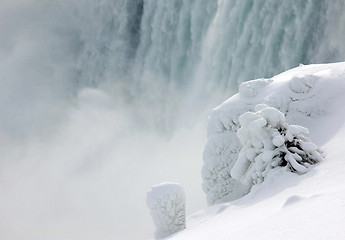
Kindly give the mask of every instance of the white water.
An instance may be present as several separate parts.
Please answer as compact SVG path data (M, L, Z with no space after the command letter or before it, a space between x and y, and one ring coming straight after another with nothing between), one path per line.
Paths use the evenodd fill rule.
M201 190L201 156L205 139L204 127L209 110L236 91L238 82L264 76L268 77L299 64L345 60L343 1L220 1L194 0L154 1L125 0L77 1L2 0L0 7L0 144L0 195L0 239L144 239L152 235L153 228L145 202L145 193L150 186L165 181L178 181L185 187L187 198L187 211L192 212L205 205L205 197Z

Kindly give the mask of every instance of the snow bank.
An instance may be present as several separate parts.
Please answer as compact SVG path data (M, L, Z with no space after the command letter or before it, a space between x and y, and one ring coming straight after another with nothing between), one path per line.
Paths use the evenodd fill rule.
M204 156L205 164L203 171L210 174L204 178L204 185L215 187L208 192L209 197L212 192L221 193L222 188L225 184L222 178L218 178L219 182L212 182L211 179L217 180L217 176L225 177L224 173L217 175L217 167L222 168L221 163L235 159L240 152L231 151L240 143L239 139L233 138L234 129L239 129L241 123L246 122L259 112L268 106L262 105L254 105L260 102L279 109L285 116L278 113L274 119L280 118L292 124L302 125L310 129L310 138L321 147L325 156L324 160L309 170L307 174L300 175L292 173L282 168L276 168L268 173L265 181L252 187L251 191L244 197L235 201L213 205L199 211L187 218L188 225L186 229L168 239L175 240L191 240L228 239L243 240L250 239L263 240L278 239L282 240L301 239L311 240L318 239L331 239L340 240L345 239L344 221L345 217L345 177L344 173L345 165L344 160L345 150L344 146L345 132L345 109L343 105L345 101L345 62L343 63L302 66L273 77L270 83L261 88L253 87L256 96L248 98L249 94L242 96L240 92L214 110L211 115L208 129L209 137ZM306 135L308 129L290 125L284 139L280 137L270 139L275 147L282 146L286 139L299 133ZM309 152L317 150L316 145L306 141L302 147ZM251 158L258 153L249 150L246 155ZM265 121L259 120L254 126L261 126ZM246 114L249 118L240 116L249 110L253 112ZM230 178L230 168L227 173L233 184L236 179ZM235 191L229 187L229 196ZM226 165L231 166L235 162L231 162ZM234 140L235 144L227 145ZM214 201L224 200L226 197Z
M185 195L183 189L179 184L175 183L161 183L161 184L153 186L147 194L146 204L149 208L154 222L156 226L157 230L155 234L156 239L160 239L168 236L181 230L185 229L186 225L185 220Z
M261 111L262 119L250 124L257 124L256 130L261 128L258 126L264 125L268 122L273 127L278 126L283 120L293 125L301 125L307 127L311 120L319 118L327 114L329 106L335 96L325 90L337 84L337 81L329 82L329 78L336 79L342 78L342 72L338 70L344 68L343 63L320 65L303 65L269 79L259 79L246 82L241 84L239 88L239 93L235 95L213 110L210 115L207 129L208 133L208 140L204 150L204 164L202 169L203 185L203 189L207 196L208 205L227 201L237 199L248 193L250 188L242 181L238 180L248 168L250 163L246 162L242 165L242 169L237 169L238 175L232 170L242 148L242 145L235 133L240 129L240 116L247 112L254 112L257 105L257 112L263 108L267 109ZM292 127L289 134L307 134L306 130ZM248 113L247 117L242 117L242 125L246 121L252 120L257 115ZM274 145L279 146L285 140L278 136L272 140ZM309 151L314 151L315 146L309 142L304 144L305 149L310 148ZM256 153L247 149L246 154L256 156ZM278 110L277 112L265 107L266 105ZM294 128L299 133L291 133ZM299 171L304 171L300 167ZM256 143L261 145L260 141ZM295 168L299 167L295 164Z

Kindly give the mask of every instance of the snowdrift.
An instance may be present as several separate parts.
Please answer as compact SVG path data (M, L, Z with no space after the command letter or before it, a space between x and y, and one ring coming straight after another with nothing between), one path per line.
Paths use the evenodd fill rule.
M209 204L227 202L206 208L187 218L187 229L170 238L174 240L207 239L345 239L345 233L344 225L345 219L345 163L343 159L345 151L342 145L345 140L345 128L344 124L345 110L344 104L345 100L345 63L332 63L334 64L303 65L278 75L270 79L260 79L247 82L241 85L238 93L213 110L210 116L208 128L208 140L204 153L204 165L202 170L204 183L203 188L206 193ZM283 168L276 168L269 172L262 183L253 186L247 196L241 197L249 191L249 187L231 177L231 171L241 149L240 143L235 133L239 128L239 116L248 111L254 111L256 104L266 104L284 113L286 120L289 124L297 124L307 127L310 131L309 137L322 149L325 159L310 168L308 173L301 175L292 173Z

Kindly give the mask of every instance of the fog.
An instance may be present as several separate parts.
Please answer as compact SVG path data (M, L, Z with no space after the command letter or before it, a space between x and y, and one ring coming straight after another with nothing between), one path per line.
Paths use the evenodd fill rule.
M100 64L98 60L83 59L83 47L90 42L80 40L89 26L81 28L74 15L73 2L68 9L64 2L34 1L2 1L0 9L0 139L1 145L0 154L0 239L148 239L153 235L154 227L145 204L146 192L152 185L167 181L179 182L185 189L187 196L187 209L189 213L205 206L205 198L202 192L200 171L202 162L202 150L206 137L205 127L206 115L200 116L199 120L190 123L188 119L197 119L197 115L178 120L182 114L176 111L168 115L168 109L174 109L178 98L175 90L156 84L162 78L150 73L140 91L133 91L120 74L112 73L114 66L108 72L97 75L95 65ZM92 76L97 85L84 78ZM166 126L175 126L171 130Z
M187 192L187 212L195 211L206 204L201 189L201 179L200 172L202 160L202 149L205 139L204 127L202 123L197 124L192 128L179 129L170 137L145 131L129 120L127 115L118 111L112 107L110 98L100 91L87 88L80 94L75 106L67 106L64 120L49 134L42 137L19 140L15 143L3 138L1 154L1 175L0 188L2 197L0 201L1 221L1 236L5 239L138 239L149 238L154 231L145 202L146 192L152 185L166 181L180 182Z

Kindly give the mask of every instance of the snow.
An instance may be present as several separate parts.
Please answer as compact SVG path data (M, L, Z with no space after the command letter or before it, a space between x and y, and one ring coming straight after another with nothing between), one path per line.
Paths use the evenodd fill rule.
M308 139L305 135L309 133L309 129L296 125L290 125L286 123L284 114L275 108L261 104L255 109L260 111L252 112L246 112L239 117L239 121L241 126L237 132L237 136L243 147L240 152L231 171L231 177L240 181L246 185L251 185L262 182L272 168L279 166L284 166L291 171L303 174L307 172L307 167L320 161L323 159L317 146Z
M344 227L345 217L345 177L344 173L345 165L343 158L345 151L343 144L345 137L345 109L343 105L345 98L345 63L317 65L304 65L275 76L270 84L258 91L255 99L251 98L251 103L237 94L215 109L210 117L208 146L216 147L225 143L216 144L214 140L221 141L222 136L228 136L229 130L234 128L239 114L234 110L239 110L241 105L245 111L252 110L262 111L261 107L255 109L254 105L259 101L268 105L274 103L276 108L285 113L287 122L302 125L306 128L299 128L292 125L289 129L292 135L298 133L306 134L308 128L310 132L310 137L323 151L325 158L316 165L309 166L309 170L306 174L300 175L286 171L282 168L276 168L269 172L263 182L254 186L247 195L237 200L227 202L205 208L187 218L187 229L167 239L173 240L246 239L340 239L345 239L345 231ZM307 142L303 147L309 151L315 150L317 145ZM281 143L277 137L274 146ZM297 82L296 78L303 79L301 84ZM206 157L212 149L206 149ZM314 85L308 89L304 86L311 86L310 82ZM245 155L254 154L252 150ZM226 115L230 116L226 123ZM217 140L212 135L218 135ZM221 124L225 128L218 128Z
M242 125L246 125L247 120L251 122L251 131L259 131L259 125L264 125L266 120L273 128L285 121L293 127L286 133L287 140L292 141L295 131L300 132L307 136L308 130L299 127L297 129L292 125L297 125L309 127L310 122L323 116L329 114L329 106L341 92L339 85L343 78L343 64L339 63L331 65L304 65L278 75L270 79L259 79L246 82L240 85L239 93L235 95L213 110L210 115L207 132L208 132L208 141L204 151L204 165L202 170L203 180L203 189L207 196L208 205L238 199L248 192L248 188L231 177L230 171L234 164L238 160L238 155L245 143L240 141L236 136L237 132ZM261 148L263 143L259 138L251 138L251 144L256 148ZM258 110L264 119L259 120L260 117L253 112ZM224 149L215 153L213 149ZM227 170L225 175L220 169ZM309 90L305 91L305 86L308 86ZM242 130L238 133L245 134ZM248 116L242 115L247 112ZM335 80L330 82L330 78ZM260 133L255 134L260 136Z

